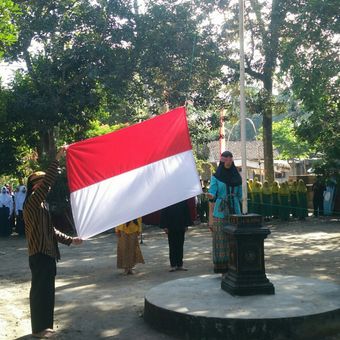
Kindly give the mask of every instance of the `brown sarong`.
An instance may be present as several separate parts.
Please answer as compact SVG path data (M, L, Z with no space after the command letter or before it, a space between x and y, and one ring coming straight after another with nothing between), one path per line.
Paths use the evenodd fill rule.
M226 223L226 219L214 218L212 235L213 237L213 253L214 273L226 273L228 270L228 256L229 246L228 242L227 235L224 230L224 226Z
M121 231L121 235L118 240L117 251L117 268L122 269L129 269L134 267L138 263L144 263L144 259L139 246L138 237L137 233L127 234Z

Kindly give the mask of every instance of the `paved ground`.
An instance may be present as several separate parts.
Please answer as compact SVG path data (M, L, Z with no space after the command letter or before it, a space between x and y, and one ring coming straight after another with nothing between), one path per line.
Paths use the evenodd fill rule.
M144 294L157 284L181 277L212 273L211 256L211 236L205 225L198 225L189 229L185 245L185 265L189 268L188 272L168 273L168 249L166 236L157 227L146 227L142 249L146 264L138 266L135 276L125 276L116 269L116 239L112 233L104 234L84 243L81 247L68 247L61 245L62 261L58 263L55 317L55 328L58 332L57 339L141 339L159 340L172 338L155 331L145 324L142 317L143 312ZM327 280L340 284L340 219L316 219L310 218L303 223L296 221L283 224L279 223L268 224L272 232L265 243L267 272L285 275L296 275ZM30 283L30 273L28 265L26 241L15 236L8 239L0 239L0 339L30 339L30 323L28 298ZM327 339L340 339L339 334Z

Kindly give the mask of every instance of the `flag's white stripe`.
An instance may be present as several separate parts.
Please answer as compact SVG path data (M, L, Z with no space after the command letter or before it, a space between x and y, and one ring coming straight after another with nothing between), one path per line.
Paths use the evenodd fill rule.
M134 218L145 215L185 199L196 196L201 193L201 188L192 151L190 150L147 165L89 186L71 193L71 200L73 215L78 235L84 239L88 238L116 226L131 220L131 215Z

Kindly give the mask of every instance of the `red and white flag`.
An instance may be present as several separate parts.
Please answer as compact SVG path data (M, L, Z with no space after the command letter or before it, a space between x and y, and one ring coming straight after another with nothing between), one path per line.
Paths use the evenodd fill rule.
M86 239L121 224L141 216L145 215L201 193L201 187L193 155L186 117L185 107L181 107L138 124L111 133L72 144L67 150L67 173L71 196L71 205L76 228L79 237Z

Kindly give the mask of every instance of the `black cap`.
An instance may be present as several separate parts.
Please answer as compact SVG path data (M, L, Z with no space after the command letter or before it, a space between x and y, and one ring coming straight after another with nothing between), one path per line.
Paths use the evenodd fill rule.
M233 154L229 151L224 151L221 155L221 157L233 157Z

